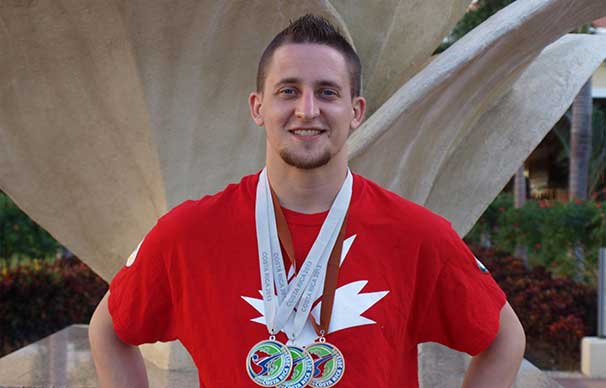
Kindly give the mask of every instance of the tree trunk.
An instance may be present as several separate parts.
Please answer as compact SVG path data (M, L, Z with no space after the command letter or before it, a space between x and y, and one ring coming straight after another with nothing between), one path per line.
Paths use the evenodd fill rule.
M524 175L524 165L522 165L517 171L514 178L514 208L522 208L525 204L527 199L526 194L527 189L526 186L526 178Z
M573 102L572 109L571 143L570 158L569 185L569 200L586 200L588 196L589 163L591 152L592 108L591 77L581 90ZM584 261L584 248L578 241L572 249L572 255L577 264L576 280L581 280L584 275L585 270Z
M514 179L514 208L522 208L525 204L527 199L526 196L526 178L524 175L524 164L522 164L515 174ZM527 268L529 267L528 258L528 251L527 247L522 245L518 245L515 249L514 255L522 259Z
M591 130L592 108L591 79L589 79L575 99L572 106L571 150L570 155L569 188L569 200L579 199L583 200L587 199L589 162L591 151Z

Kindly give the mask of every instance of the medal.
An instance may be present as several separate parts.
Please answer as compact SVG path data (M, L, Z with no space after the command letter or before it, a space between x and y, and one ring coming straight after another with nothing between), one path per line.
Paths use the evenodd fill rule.
M287 346L293 359L293 364L291 372L286 381L277 387L280 388L302 388L307 386L313 377L314 369L314 362L312 357L305 349L295 346Z
M336 346L322 341L324 337L321 337L320 342L313 343L306 348L314 360L314 374L309 386L315 388L331 387L337 384L343 376L345 368L345 361L343 356Z
M246 359L247 373L256 384L266 387L302 388L311 383L316 366L323 370L329 365L330 376L318 373L318 387L330 387L341 379L344 369L344 360L341 352L332 345L326 344L323 335L328 329L334 300L345 227L345 219L351 197L353 179L349 169L345 180L332 205L318 235L300 269L289 284L286 275L280 242L296 270L292 238L277 198L269 185L266 169L260 172L256 195L255 216L264 314L270 338L253 346ZM320 326L312 319L312 323L320 337L320 343L327 346L320 349L316 358L328 356L327 349L331 349L330 359L315 361L311 353L296 346L287 347L274 339L275 335L290 323L287 335L293 344L309 319L313 302L322 294L322 304Z
M287 347L274 339L270 337L270 339L262 341L253 346L249 352L246 361L246 365L247 371L251 379L257 384L263 387L274 387L285 381L291 373L293 363L293 359L291 353Z

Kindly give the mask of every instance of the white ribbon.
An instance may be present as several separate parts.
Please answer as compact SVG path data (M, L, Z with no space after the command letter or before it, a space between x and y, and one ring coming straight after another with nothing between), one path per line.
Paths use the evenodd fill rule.
M255 213L261 280L266 323L269 333L273 335L282 330L295 310L292 332L286 334L292 341L301 333L309 316L313 303L323 290L326 270L329 258L337 238L351 199L353 178L349 169L346 178L329 211L318 236L314 242L300 270L294 278L288 283L278 236L274 209L266 169L264 168L260 175L257 187Z

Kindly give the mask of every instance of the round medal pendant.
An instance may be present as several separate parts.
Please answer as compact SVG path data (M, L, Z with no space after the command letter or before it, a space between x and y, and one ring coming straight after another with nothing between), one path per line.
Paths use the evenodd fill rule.
M307 386L313 377L314 363L312 356L305 350L296 346L287 346L293 359L293 365L292 370L286 381L279 385L278 388L302 388Z
M291 372L293 361L291 354L287 347L279 342L271 339L262 341L253 346L249 352L246 361L246 369L251 379L257 384L263 387L274 387L279 385L287 379Z
M337 384L343 376L345 367L344 357L337 347L331 344L324 342L319 342L309 345L306 349L312 357L314 361L314 374L309 386L315 388L320 388L331 387Z

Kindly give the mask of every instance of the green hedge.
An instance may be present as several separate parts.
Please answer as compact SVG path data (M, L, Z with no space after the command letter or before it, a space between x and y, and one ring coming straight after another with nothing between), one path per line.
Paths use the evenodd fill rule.
M491 242L490 246L502 251L513 253L519 245L528 249L528 258L531 265L543 265L556 275L577 276L591 284L597 284L597 259L599 246L606 246L606 205L601 192L594 194L593 199L585 201L565 202L528 200L524 207L517 209L513 207L513 198L511 194L501 193L488 208L465 238L471 244L486 245L487 238ZM577 247L582 248L585 269L580 271L573 253Z
M0 191L0 261L10 261L13 263L29 258L37 258L42 259L54 258L58 250L61 245L47 232L28 217L22 210L18 208L6 194Z

